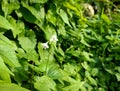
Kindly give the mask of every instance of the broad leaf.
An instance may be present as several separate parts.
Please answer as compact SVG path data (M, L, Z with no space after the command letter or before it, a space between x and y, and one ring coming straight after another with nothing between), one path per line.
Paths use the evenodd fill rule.
M19 86L15 84L2 83L0 83L0 91L31 91L29 90L28 90Z
M70 22L69 24L69 19L66 12L64 10L60 9L59 13L58 13L64 22L70 26L71 28Z
M103 14L102 13L101 18L108 24L112 23L111 22L107 15Z
M39 55L42 61L43 60L47 60L48 59L49 53L48 51L43 49L42 43L38 43L38 49Z
M24 28L24 23L21 21L16 21L14 18L10 17L10 19L9 19L12 26L14 26L14 30L13 28L12 32L15 39L17 35L21 33L24 29L25 27Z
M0 36L0 44L8 47L14 50L16 50L17 49L16 44L3 35L1 33Z
M30 0L31 3L42 3L43 4L47 2L49 0Z
M85 82L78 82L76 83L75 83L69 86L64 87L63 90L64 91L80 91L78 90L82 91L86 91L86 88L83 86Z
M0 55L0 79L1 79L7 82L11 82L10 76L11 75L9 74L14 75L8 68L4 63L3 59L2 59Z
M6 18L0 15L0 22L1 20L0 24L0 28L9 29L13 29L11 30L15 29L13 27Z
M35 81L34 86L37 90L44 91L52 91L50 90L56 91L56 87L55 89L56 84L51 78L46 76L41 76L43 77L37 77L35 78L36 82Z
M26 37L24 34L20 34L18 38L20 44L24 50L29 51L31 49L35 49L36 43L35 34L32 30L28 30L30 31L26 33Z
M11 13L12 13L13 10L21 8L20 7L20 5L18 0L16 0L14 3L14 0L13 1L11 0L9 3L8 0L3 0L2 3L2 10L4 11L5 15L6 16ZM14 7L13 8L13 6L14 6Z
M61 70L56 64L51 64L51 67L49 69L47 74L50 78L55 79L61 79L65 76L64 75L62 71L64 70Z
M4 61L4 62L10 66L15 67L19 67L20 65L16 56L15 51L8 47L4 45L0 45L0 54Z
M118 81L120 81L120 73L116 73L115 75Z
M35 18L39 20L40 21L41 21L40 16L41 13L39 12L34 8L23 2L21 2L24 8L25 8L30 11L31 14L35 16L33 17L37 17Z

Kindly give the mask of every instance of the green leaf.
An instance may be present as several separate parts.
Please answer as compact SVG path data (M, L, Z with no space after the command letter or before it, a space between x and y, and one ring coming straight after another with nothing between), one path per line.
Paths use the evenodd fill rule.
M87 62L85 61L80 64L82 65L84 69L89 70L91 69Z
M14 75L8 68L5 64L3 59L2 59L0 55L0 71L6 72L12 75Z
M103 14L102 13L101 18L108 24L112 23L111 22L107 15Z
M96 80L89 76L87 77L90 82L92 85L97 86L97 84Z
M99 71L98 68L92 68L91 74L94 76L97 76Z
M14 75L8 68L4 63L3 59L2 59L0 55L0 79L4 80L6 82L11 82L10 76L11 75L9 74Z
M56 31L54 27L49 25L45 25L44 28L45 26L44 30L45 36L48 41L50 40L53 35L56 35Z
M109 69L105 68L106 71L111 74L114 74L114 71L111 69Z
M18 37L19 42L23 49L27 51L29 51L31 49L35 49L36 43L35 33L31 30L30 29L27 33L26 31L26 37L24 34L20 34Z
M78 16L80 16L80 13L78 9L76 9L78 8L72 5L68 2L66 2L65 1L64 6L71 10L75 11Z
M49 52L48 51L43 49L42 43L38 43L38 49L39 55L42 61L43 60L48 60Z
M120 81L120 73L116 73L115 75L118 81Z
M120 67L118 66L116 66L115 69L116 70L120 73Z
M78 82L76 83L75 83L69 86L67 86L63 88L63 91L79 91L80 90L81 91L86 91L86 88L83 86L85 82ZM83 89L84 89L85 90L83 90Z
M43 4L47 2L49 0L30 0L30 3L39 3Z
M35 62L35 64L36 64L40 63L38 61L38 57L39 59L37 52L34 50L32 50L28 49L30 50L26 52L26 57L24 58L28 58L26 59L31 60Z
M46 19L54 25L56 25L57 20L55 15L54 14L51 10L49 10L46 15Z
M92 54L84 51L80 54L82 54L84 60L88 61L92 61L90 62L94 61L91 57L94 55Z
M64 75L61 69L59 68L58 67L56 64L51 64L51 67L49 69L47 74L50 78L55 79L62 79Z
M40 21L41 21L41 17L40 19L41 15L40 17L41 13L36 10L36 9L31 6L30 6L27 4L23 2L21 2L22 6L28 10L33 16L34 14L34 17ZM25 13L25 12L24 11L24 13ZM26 15L26 17L27 17L27 16Z
M14 3L14 0L13 1L11 0L9 3L8 0L3 0L2 3L2 10L4 11L5 15L6 16L11 13L12 13L13 10L21 8L20 7L20 5L18 0L16 0Z
M8 47L14 50L16 50L17 49L16 44L3 35L1 33L0 36L0 44Z
M4 45L0 45L0 54L4 61L4 62L10 66L15 67L19 67L20 65L16 56L15 51L8 47Z
M64 10L60 9L59 13L58 13L64 22L67 24L71 27L70 22L69 24L69 20L67 14Z
M21 33L24 29L25 27L24 28L24 23L21 21L16 21L13 17L9 17L11 18L9 19L12 26L14 26L14 30L13 28L12 32L15 39L17 35Z
M31 23L35 23L37 19L36 18L32 13L31 15L31 12L25 8L24 7L20 7L20 11L22 15L25 20L26 21Z
M37 77L35 78L36 82L34 84L35 89L42 91L52 91L50 90L56 91L56 87L55 89L56 84L50 77L46 76L41 76L43 77Z
M8 30L9 29L13 30L14 28L13 27L6 18L0 15L0 22L1 20L0 24L0 28L3 28Z
M28 71L27 73L26 69L23 69L23 65L27 65L25 66L29 65L27 64L28 63L24 64L20 67L13 69L12 70L14 73L13 79L19 84L22 84L23 81L28 81L29 79L28 80L29 75L28 77ZM22 61L21 59L20 61Z
M78 73L76 71L80 69L76 66L78 65L70 64L66 64L64 65L64 69L70 76L74 76Z
M0 81L0 91L31 91L29 90L28 90L19 86L15 84L2 83Z
M81 39L81 41L80 42L88 47L90 47L90 46L85 40L83 35L81 34L80 33Z

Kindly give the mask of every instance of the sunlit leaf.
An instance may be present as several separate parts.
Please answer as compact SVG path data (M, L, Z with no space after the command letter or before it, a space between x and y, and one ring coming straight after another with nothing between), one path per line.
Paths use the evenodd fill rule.
M54 64L54 65L51 66L48 71L47 75L53 79L62 79L64 75L61 69L59 68L58 67L58 66Z
M56 87L56 84L51 78L46 76L41 76L43 77L37 77L35 78L36 82L34 83L34 87L38 90L43 91L47 91L56 90L55 85Z
M2 83L0 83L0 91L31 91L29 90L28 90L19 86L15 84Z
M4 35L0 34L0 44L8 47L14 50L18 49L17 48L14 42L13 42L6 37Z
M66 12L61 9L60 8L59 14L63 21L70 26L71 26L69 22L69 19Z
M82 89L82 91L87 91L86 90L87 89L83 87L84 82L79 82L74 84L73 84L69 86L63 88L63 91L78 91ZM84 90L83 90L83 89L84 89Z
M116 73L115 75L118 81L120 81L120 73Z
M12 32L15 39L17 35L21 33L24 29L24 23L21 21L16 21L14 18L10 17L10 22L13 27L14 25L14 29L12 29Z
M15 4L14 1L7 2L9 1L7 0L3 0L2 3L2 9L4 12L6 17L8 13L9 14L12 13L13 10L18 9L20 8L20 4L19 4L18 0L16 0Z
M102 13L101 17L106 23L110 24L111 22L107 15L103 14Z
M0 79L1 79L7 82L11 82L10 76L11 75L9 74L14 75L8 68L4 63L4 61L0 56Z
M49 0L30 0L31 3L42 3L42 4L47 2Z
M98 86L97 85L97 84L96 80L89 76L88 79L92 85Z
M25 34L27 35L25 37L24 34L19 35L18 39L20 44L24 50L25 49L27 51L29 51L29 49L34 49L36 45L36 41L34 32L31 30Z
M1 20L0 24L0 28L9 29L13 29L11 30L15 29L13 27L6 18L0 15L0 22Z
M15 54L15 51L8 47L3 45L0 45L0 54L1 56L7 65L8 64L10 66L17 67L21 66L20 65L17 58Z

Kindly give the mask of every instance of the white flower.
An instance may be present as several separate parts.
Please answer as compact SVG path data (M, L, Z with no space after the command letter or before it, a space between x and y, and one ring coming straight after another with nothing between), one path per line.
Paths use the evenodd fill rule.
M50 40L50 42L57 42L58 40L56 35L53 35Z
M42 45L44 49L48 49L49 48L48 43L47 41L46 43L42 43Z

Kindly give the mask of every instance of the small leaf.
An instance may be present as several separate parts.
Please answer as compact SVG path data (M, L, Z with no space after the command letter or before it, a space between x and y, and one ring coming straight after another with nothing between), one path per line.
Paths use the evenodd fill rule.
M85 41L85 40L83 35L81 33L80 37L81 35L81 41L80 42L85 45L89 47L91 46Z
M89 61L94 61L91 57L94 55L92 54L84 51L80 54L82 54L84 60Z
M98 75L99 70L97 69L99 68L92 68L91 74L94 76Z

